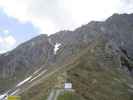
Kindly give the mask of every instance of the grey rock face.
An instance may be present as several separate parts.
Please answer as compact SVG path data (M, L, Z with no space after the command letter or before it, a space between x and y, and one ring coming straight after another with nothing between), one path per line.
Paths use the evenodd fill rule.
M1 67L0 65L1 70L0 70L2 74L1 73L0 77L6 77L16 75L16 72L25 72L25 70L28 74L29 73L36 69L41 65L46 63L50 59L48 59L52 54L53 50L53 46L49 43L48 38L48 37L44 35L40 35L42 36L39 36L17 47L17 48L12 51L7 54L9 55L4 54L0 56L0 63Z

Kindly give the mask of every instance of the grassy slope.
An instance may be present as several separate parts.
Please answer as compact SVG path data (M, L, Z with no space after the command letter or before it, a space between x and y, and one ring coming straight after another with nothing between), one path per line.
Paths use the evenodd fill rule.
M66 92L60 95L59 96L57 99L58 100L81 100L77 95L71 92Z
M92 45L89 46L89 51L87 48L87 52L85 49L85 53L81 54L82 56L75 60L73 60L74 62L70 64L72 65L67 66L53 74L39 84L38 84L22 94L22 100L46 100L44 99L48 94L49 92L54 86L57 82L57 77L62 74L61 73L65 71L68 72L69 80L72 81L74 89L75 89L77 94L82 97L86 100L132 100L133 98L133 93L132 95L133 90L132 87L133 81L131 77L126 73L122 70L120 68L120 63L119 56L114 54L111 48L106 49L106 42L108 41L105 41L100 38L100 39L95 41Z
M81 57L79 61L80 63L74 68L67 73L69 73L69 77L72 82L75 89L77 93L83 97L87 100L133 100L133 93L132 95L133 90L132 86L133 82L132 78L120 68L120 63L119 56L114 54L112 50L110 49L106 50L106 42L102 41L98 41L88 52L87 54Z

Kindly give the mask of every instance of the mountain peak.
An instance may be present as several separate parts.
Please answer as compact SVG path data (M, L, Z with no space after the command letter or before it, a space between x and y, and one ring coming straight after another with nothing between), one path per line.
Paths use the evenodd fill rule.
M29 82L24 84L23 88L28 87L27 83L28 84L32 85L31 90L24 90L34 94L33 90L40 95L44 94L46 93L40 93L41 89L45 92L50 89L57 83L56 77L64 72L68 72L73 83L75 88L81 96L87 100L92 96L97 98L100 97L104 100L104 99L113 100L116 96L118 99L120 95L121 100L130 100L131 94L133 90L127 85L133 83L131 79L133 72L133 61L132 63L133 55L133 14L114 14L105 21L102 22L94 21L80 27L73 31L61 31L49 36L42 34L22 44L9 53L5 56L0 54L0 92L7 90L14 86L15 87L17 83L23 80L32 75L35 79L34 75L37 75L37 79L41 79L40 84L33 80L33 84ZM40 100L36 95L32 95L33 100L39 100ZM115 90L119 93L117 95L113 94L116 92L110 90L117 88L119 89ZM28 93L23 94L23 95L30 98L30 96L27 96ZM93 85L96 90L93 92ZM44 74L46 70L49 71L45 74ZM121 93L125 93L124 97ZM81 86L83 88L76 88ZM48 79L45 81L42 79ZM128 81L123 81L123 79L126 80ZM103 83L105 86L102 87ZM106 96L103 94L105 92ZM109 96L111 92L111 97ZM89 94L93 93L93 95ZM82 90L83 92L79 91ZM35 99L34 96L37 98ZM36 86L33 85L36 84ZM96 92L99 91L99 93Z

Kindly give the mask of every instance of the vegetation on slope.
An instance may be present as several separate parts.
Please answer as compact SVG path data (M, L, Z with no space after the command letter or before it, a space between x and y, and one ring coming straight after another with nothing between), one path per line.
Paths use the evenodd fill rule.
M82 100L79 98L80 97L75 94L71 92L64 92L63 94L59 95L58 99L56 100Z
M123 70L122 70L121 66L120 55L114 51L113 47L110 46L112 45L108 45L108 42L101 39L100 39L96 41L88 51L89 52L85 54L87 55L82 56L79 61L80 63L72 69L68 71L69 79L72 81L74 88L78 94L82 96L85 100L132 100L133 98L133 93L132 95L133 89L133 85L132 87L133 82L132 77L127 73Z
M61 70L58 70L46 79L44 80L39 84L38 84L23 94L22 95L23 99L21 100L42 100L42 98L47 96L49 92L58 82L57 77L61 75L62 75L63 72L67 72L68 77L67 75L68 80L72 82L74 88L76 93L80 97L85 99L86 100L132 100L133 98L133 93L132 95L133 89L133 85L132 87L133 82L132 77L121 68L121 62L119 53L117 53L113 47L107 40L102 37L98 38L96 38L90 46L89 44L89 49L82 50L84 51L84 53L80 53L81 56L75 60L73 58L73 63L64 67L63 66ZM66 94L62 96L59 99L64 97L64 99L70 98L70 94Z

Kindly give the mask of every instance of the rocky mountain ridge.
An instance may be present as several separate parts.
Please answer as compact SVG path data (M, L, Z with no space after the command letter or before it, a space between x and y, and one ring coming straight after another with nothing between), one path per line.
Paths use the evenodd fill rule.
M126 56L126 58L122 56L121 58L122 62L122 67L120 68L126 72L124 73L129 73L129 77L132 76L132 71L133 65L132 67L133 51L133 41L132 43L133 37L133 14L115 14L106 20L107 21L101 22L93 21L87 24L80 27L73 31L61 31L49 36L45 35L41 35L32 39L29 41L24 43L13 50L13 51L0 55L0 92L2 92L9 89L15 83L20 81L38 69L42 66L45 68L55 64L57 65L61 65L65 60L69 60L72 56L79 54L84 48L88 47L88 45L92 44L94 40L96 40L99 35L102 36L107 39L109 44L111 44L110 49L111 47L116 54L119 50L120 51ZM57 43L61 44L58 49L56 54L54 54L54 50ZM102 54L102 52L99 53ZM11 85L8 84L10 83Z

